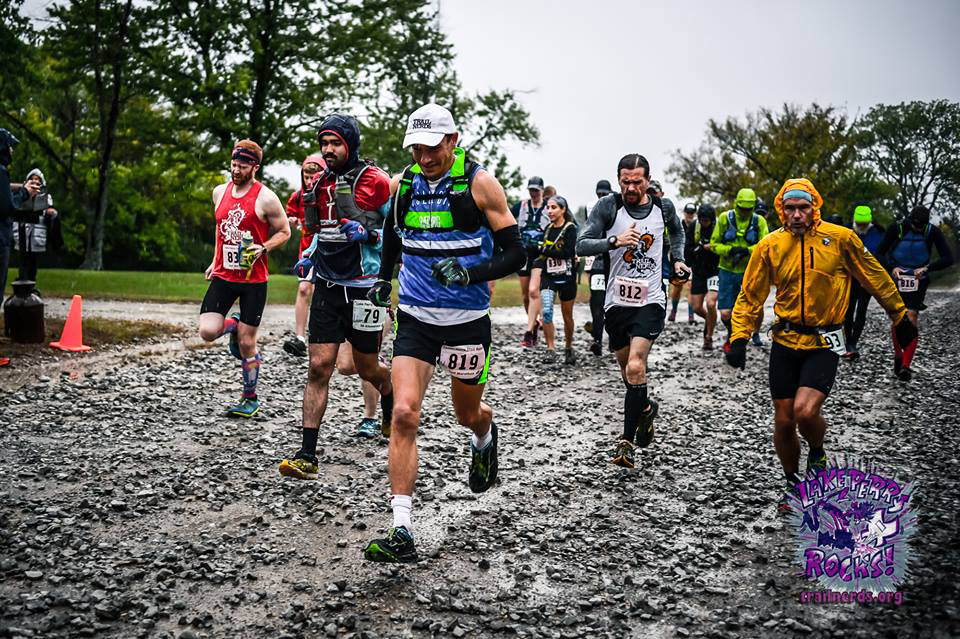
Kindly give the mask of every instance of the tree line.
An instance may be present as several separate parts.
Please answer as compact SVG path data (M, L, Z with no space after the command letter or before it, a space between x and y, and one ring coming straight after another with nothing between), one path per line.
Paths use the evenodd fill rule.
M239 138L252 138L265 149L264 168L285 160L298 163L316 147L316 127L327 112L342 111L359 116L363 135L361 154L391 172L400 170L410 158L400 147L407 114L429 100L447 105L461 124L469 152L496 173L508 188L521 184L519 169L509 164L501 149L505 142L537 144L540 134L509 88L468 95L453 69L454 51L439 27L435 8L418 0L258 0L254 2L155 0L147 4L128 0L76 0L51 6L47 19L29 20L21 14L22 0L13 0L0 8L4 82L0 90L0 123L22 139L10 168L14 181L35 166L41 166L63 219L65 245L56 262L88 269L196 270L208 263L213 244L211 190L223 178L232 145ZM300 185L264 178L282 197Z
M738 189L750 185L764 201L770 203L788 177L808 177L825 198L824 215L839 214L847 223L856 205L868 205L885 222L905 216L915 205L925 205L956 234L959 220L957 210L960 199L960 104L943 99L875 106L859 117L850 117L844 110L831 106L786 104L780 109L761 108L742 117L708 121L704 140L696 150L676 150L666 174L678 184L681 196L722 205L731 205Z

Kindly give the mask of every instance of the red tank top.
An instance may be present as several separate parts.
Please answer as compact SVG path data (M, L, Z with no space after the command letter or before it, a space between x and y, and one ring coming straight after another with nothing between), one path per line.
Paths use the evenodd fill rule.
M268 274L266 253L260 256L248 271L239 265L238 250L243 232L248 230L252 235L254 244L263 245L268 238L269 224L257 217L255 209L256 201L262 187L261 182L255 182L245 195L239 198L234 196L234 184L229 181L215 214L217 228L214 269L212 275L227 281L241 283L258 283L267 282Z

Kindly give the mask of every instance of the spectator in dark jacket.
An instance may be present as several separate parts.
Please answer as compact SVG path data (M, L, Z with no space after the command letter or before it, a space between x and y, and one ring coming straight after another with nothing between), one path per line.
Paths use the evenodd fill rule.
M57 217L52 198L48 192L44 176L39 169L33 169L26 175L25 186L30 190L36 189L36 194L29 197L20 205L19 219L13 221L13 245L20 253L20 267L18 279L36 282L39 256L46 251L50 231Z

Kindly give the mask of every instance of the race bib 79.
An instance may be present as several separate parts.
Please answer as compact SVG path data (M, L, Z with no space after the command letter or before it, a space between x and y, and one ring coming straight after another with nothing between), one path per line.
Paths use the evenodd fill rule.
M354 330L369 332L376 332L382 330L386 317L386 308L376 306L371 301L358 299L352 302L352 326Z

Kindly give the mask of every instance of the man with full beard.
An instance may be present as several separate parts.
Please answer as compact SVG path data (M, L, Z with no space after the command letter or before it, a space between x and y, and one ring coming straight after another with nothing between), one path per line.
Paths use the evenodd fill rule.
M227 409L227 416L252 417L260 410L256 389L262 359L257 350L256 339L267 297L267 253L283 245L290 236L290 228L284 208L278 197L255 177L262 161L263 153L259 145L251 140L239 140L232 151L230 168L231 180L214 188L213 195L216 223L215 249L212 261L204 276L211 282L201 305L199 321L199 336L209 342L229 333L231 354L242 361L243 391L241 401ZM226 317L232 305L239 298L240 312Z

